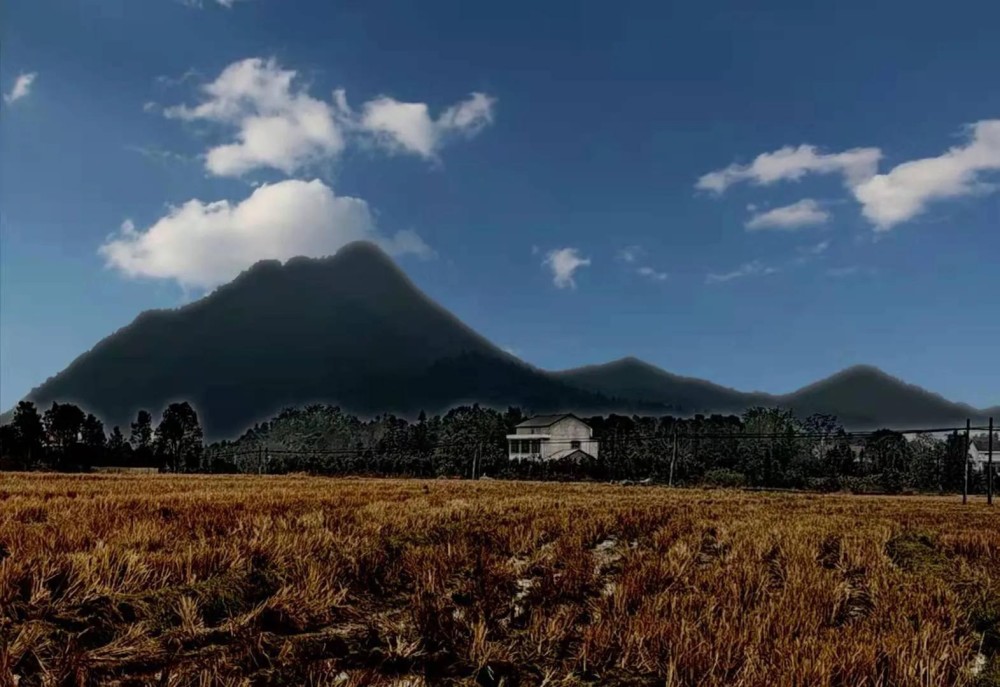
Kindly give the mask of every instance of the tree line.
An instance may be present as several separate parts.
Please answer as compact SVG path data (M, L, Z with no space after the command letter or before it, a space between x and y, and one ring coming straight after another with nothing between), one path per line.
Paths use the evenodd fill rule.
M163 410L159 422L154 425L152 413L141 409L128 429L128 438L117 424L108 434L102 421L74 404L53 402L50 408L41 413L31 401L21 401L15 408L11 422L0 426L0 466L10 469L34 470L43 469L70 472L89 471L93 466L158 468L173 471L200 471L203 451L203 432L196 411L186 402L171 403Z
M9 425L0 426L0 465L10 469L88 470L95 466L151 467L170 472L351 474L389 476L549 479L640 480L678 484L893 492L961 492L967 455L964 436L956 431L942 440L924 434L911 441L892 428L853 436L831 415L815 415L802 419L784 409L755 407L740 415L697 415L689 418L612 415L581 418L592 427L600 448L597 459L537 462L508 459L506 438L527 415L520 409L495 410L472 404L429 417L423 412L414 422L388 414L364 420L328 404L286 409L269 421L256 424L237 439L205 444L198 415L187 402L170 403L154 425L152 413L140 409L126 434L117 425L107 434L101 420L72 404L55 403L42 413L30 402L20 402ZM984 475L971 471L968 486L972 493L983 489Z

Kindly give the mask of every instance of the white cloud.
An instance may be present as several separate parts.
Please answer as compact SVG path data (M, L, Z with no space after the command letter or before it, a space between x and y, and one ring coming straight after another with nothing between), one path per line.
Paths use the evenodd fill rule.
M343 150L345 144L342 130L332 106L309 95L306 90L294 86L296 71L281 69L274 59L249 58L232 64L225 68L216 80L200 87L205 99L195 107L180 105L164 109L165 117L186 120L208 120L237 128L236 142L211 148L206 155L206 167L212 173L219 176L239 176L254 169L270 167L290 175L311 163L335 156Z
M744 225L751 231L767 229L775 229L791 231L804 227L822 224L829 220L830 214L822 209L815 200L807 198L789 205L757 213Z
M812 145L787 146L776 151L759 155L750 165L735 165L703 175L696 184L696 188L721 194L732 184L747 181L760 185L767 185L784 180L797 180L810 173L842 173L847 187L861 206L862 213L874 226L876 232L884 232L923 213L931 202L993 191L996 187L983 180L983 174L1000 170L1000 119L979 121L967 127L968 140L964 145L954 146L941 155L901 163L883 175L876 172L882 154L879 148L857 148L834 154L819 153ZM828 219L820 209L802 206L807 200L794 205L758 215L747 224L748 228L792 228L799 225L787 215L781 219L785 224L775 223L773 213L798 207L798 217L814 224ZM747 205L749 211L756 212L756 206Z
M5 100L9 105L29 95L33 84L37 77L37 73L33 72L29 73L23 73L18 76L11 91L3 96Z
M618 258L623 261L629 263L633 263L644 254L644 250L639 245L631 245L620 250L618 254Z
M401 102L385 95L364 104L358 126L361 130L373 136L378 143L391 150L399 150L430 159L435 159L440 148L448 139L457 136L472 137L493 121L493 107L496 99L482 93L473 93L468 99L445 110L436 120L432 119L427 104Z
M445 110L435 121L430 118L428 105L421 103L403 103L386 96L364 103L359 117L349 108L344 90L334 90L331 103L312 97L305 86L297 84L297 71L281 68L275 59L248 58L227 66L215 80L201 87L202 101L195 106L179 105L162 110L167 118L210 121L235 129L235 140L209 149L206 155L206 168L216 176L240 176L255 169L272 168L291 175L312 164L334 158L344 150L352 138L370 137L385 147L417 154L435 160L441 147L455 137L471 137L492 121L495 98L482 93L473 93L470 98Z
M731 272L719 274L711 273L706 276L706 283L722 283L746 277L768 275L778 272L776 268L764 265L760 261L757 260L743 264L735 270Z
M831 244L831 240L825 240L816 244L809 246L799 248L799 252L805 255L819 255L825 252Z
M590 258L581 258L576 248L563 248L550 251L543 262L543 265L547 265L552 270L554 284L559 288L575 288L574 274L579 268L591 265Z
M184 287L208 288L230 280L241 271L261 259L285 260L300 255L317 257L331 254L350 241L363 239L376 241L390 253L426 255L431 251L414 232L401 232L392 237L382 237L377 231L367 203L361 199L334 195L333 190L320 181L285 180L277 183L261 185L247 198L237 203L222 201L206 203L196 199L171 208L166 215L144 230L137 229L131 220L126 220L117 235L109 238L99 251L110 266L128 276L174 279Z
M953 147L941 155L902 163L886 173L873 176L853 188L854 197L861 203L864 216L875 225L876 231L885 231L922 213L932 201L969 195L989 189L981 182L980 175L984 172L1000 170L1000 119L980 121L969 127L970 139L966 145Z
M721 194L730 186L739 182L748 181L758 185L768 185L781 181L795 181L810 173L842 173L848 185L852 186L869 178L875 174L878 162L882 155L878 148L857 148L838 153L827 154L819 152L816 146L804 144L797 147L786 146L776 151L759 155L748 165L732 164L726 168L703 175L696 184L696 188Z
M200 9L204 7L206 0L178 0L180 3L190 7L198 8ZM214 0L215 3L228 9L233 7L235 3L244 0Z
M663 281L667 279L668 275L667 273L658 271L651 267L647 266L642 266L635 271L640 275L655 281Z

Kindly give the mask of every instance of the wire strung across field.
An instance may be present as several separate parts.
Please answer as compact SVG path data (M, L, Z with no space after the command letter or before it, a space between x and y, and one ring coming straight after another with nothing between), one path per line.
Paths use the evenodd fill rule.
M709 440L815 440L862 439L887 431L887 429L848 432L807 432L803 433L789 432L756 433L736 432L681 432L661 434L631 434L621 440L644 442L656 441L665 442L690 439ZM252 448L241 448L219 447L215 450L230 457L255 456L265 449L269 455L355 455L376 449L374 445L355 447L290 449L286 448L271 448L263 442ZM934 434L958 432L964 434L967 429L971 431L989 431L987 426L954 427L888 430L901 434ZM473 445L489 443L482 441L455 441L451 442L437 442L432 445L433 450L453 448L468 448ZM546 445L570 445L581 442L609 443L607 439L546 439ZM512 441L531 441L535 435L526 434Z

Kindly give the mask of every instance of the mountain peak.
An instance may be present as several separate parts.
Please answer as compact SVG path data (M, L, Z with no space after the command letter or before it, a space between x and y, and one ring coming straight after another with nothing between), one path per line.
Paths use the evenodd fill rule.
M341 259L360 259L377 260L394 265L393 261L383 249L374 242L367 240L357 240L346 244L339 249L334 257Z

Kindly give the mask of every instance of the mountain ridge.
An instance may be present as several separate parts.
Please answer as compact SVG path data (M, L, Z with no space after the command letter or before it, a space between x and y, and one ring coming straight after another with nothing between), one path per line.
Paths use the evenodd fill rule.
M532 411L641 412L657 414L738 413L753 405L785 405L799 412L832 410L847 423L866 424L950 421L983 413L907 383L869 365L856 365L785 395L741 391L696 378L676 375L630 355L607 363L546 372L507 353L428 297L380 248L368 242L352 242L328 257L259 261L197 301L175 308L142 311L132 322L105 337L25 397L43 406L55 401L77 403L111 424L126 424L140 407L156 412L172 400L191 400L211 434L232 435L288 406L319 402L336 404L358 414L435 412L462 402L522 406Z

